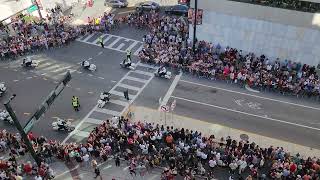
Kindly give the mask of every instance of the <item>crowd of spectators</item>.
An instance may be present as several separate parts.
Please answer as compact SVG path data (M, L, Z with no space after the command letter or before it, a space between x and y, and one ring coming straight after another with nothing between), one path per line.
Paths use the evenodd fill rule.
M226 80L229 82L252 86L260 89L277 91L286 94L301 96L315 97L319 98L320 92L320 80L315 67L291 61L291 60L269 59L264 55L258 56L253 53L249 53L245 54L242 50L238 50L230 47L223 48L218 44L214 44L210 42L200 41L196 43L196 51L192 52L192 46L190 38L187 38L186 27L183 20L165 16L163 17L146 19L145 22L151 30L143 39L146 45L139 54L142 61L176 68L180 68L197 76L212 79ZM156 13L149 16L153 17L157 15ZM183 45L185 41L187 41L187 45Z
M231 0L234 1L248 3L256 4L261 5L279 8L288 9L299 11L314 13L316 13L320 12L320 3L308 1L309 0L303 0L305 1L299 0Z
M138 173L142 176L156 167L165 167L163 171L162 178L166 180L172 179L176 176L183 176L186 180L192 179L196 176L203 176L209 179L213 178L217 168L222 168L229 171L230 179L236 177L243 177L245 173L248 179L257 178L264 179L268 178L275 179L293 179L298 180L319 179L320 175L320 159L315 157L304 159L298 154L292 156L281 147L275 147L263 148L253 142L246 141L242 140L238 141L229 137L223 138L216 138L214 135L206 136L200 132L182 128L178 129L173 127L164 127L163 125L137 122L133 123L122 117L120 118L114 117L95 128L90 134L86 143L78 143L63 144L30 134L28 136L32 142L35 150L43 162L40 167L29 162L18 164L16 160L18 156L23 156L27 153L25 145L21 141L21 137L17 134L11 134L3 130L0 134L0 143L1 151L9 153L9 159L0 159L0 176L3 180L12 177L18 179L24 176L36 176L37 180L44 178L54 178L54 171L47 165L56 160L80 163L81 166L97 168L97 163L106 161L108 158L113 157L119 166L119 157L124 158L128 162L130 174L134 176Z

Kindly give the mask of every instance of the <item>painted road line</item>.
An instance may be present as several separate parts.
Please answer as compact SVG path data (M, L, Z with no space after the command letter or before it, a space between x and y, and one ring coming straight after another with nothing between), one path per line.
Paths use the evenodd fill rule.
M196 85L210 88L222 90L228 92L236 93L238 94L254 97L267 100L283 103L292 105L302 107L316 110L320 111L320 108L318 108L310 106L299 104L289 102L276 99L260 96L255 95L251 94L245 93L240 92L227 89L217 87L203 84L193 82L184 80L180 80L180 82L183 82Z
M52 65L54 63L48 62L47 63L41 64L36 67L39 69Z
M102 120L91 118L87 118L84 122L95 124L101 124L105 121Z
M120 114L120 112L107 109L103 108L96 108L95 111L107 114L115 116L119 116Z
M79 168L79 164L77 165L73 168L69 170L63 172L63 173L56 175L55 174L55 178L58 178L65 175L70 173L70 172L75 170Z
M143 48L143 43L133 54L137 56L139 53Z
M139 70L134 70L133 72L144 75L146 75L151 77L155 74L153 73L147 72Z
M134 48L138 43L138 41L134 41L125 51L126 51L130 50L131 52L132 48Z
M72 75L72 73L78 71L75 69L68 69L68 70ZM68 72L63 72L59 74L57 74L57 76L61 76L66 74Z
M32 79L32 77L28 77L25 79Z
M124 168L123 167L123 171L127 171L129 168L129 166L128 166Z
M139 88L134 86L126 85L128 84L119 83L118 86L128 89L135 90L135 91L139 91L141 89Z
M20 80L13 80L13 82L18 82Z
M108 169L112 167L112 165L109 165L103 168L103 170L104 170Z
M82 131L78 131L74 134L81 137L88 137L90 134L90 132Z
M159 111L161 107L161 106L166 105L167 105L168 101L172 94L180 79L181 79L182 73L181 71L180 74L176 75L175 78L169 88L166 94L162 100L160 105L159 107Z
M103 42L104 44L114 36L112 35L108 35L107 33L108 37L107 38L103 40Z
M102 77L98 77L98 78L103 80L105 78Z
M246 89L251 92L258 93L261 91L255 90L251 88L247 85L245 85L245 89Z
M147 80L143 79L130 76L127 76L126 79L129 80L140 82L145 83L149 80Z
M52 71L50 72L55 72L53 73L66 70L71 68L73 66L65 66L67 67L62 67Z
M85 42L95 35L95 33L90 34L88 37L87 37L84 39L79 41L84 41Z
M150 64L139 63L139 67L140 66L148 68L157 70L159 68L157 66L149 65Z
M42 71L48 71L52 69L55 69L61 67L61 66L57 64L55 65L48 67L40 69Z
M124 98L124 92L120 92L115 90L110 90L109 93L112 94L119 96L123 96ZM132 99L137 95L129 94L129 98Z
M106 47L106 48L110 48L118 50L120 50L122 49L112 48L120 39L123 39L121 37L117 37L117 39L112 42L112 43L107 46Z
M215 105L205 103L188 99L180 97L172 96L170 96L176 99L182 100L193 103L197 104L201 104L201 105L213 107L215 108L224 110L229 111L236 113L245 115L250 116L266 119L272 121L278 122L280 123L287 124L299 127L310 129L318 131L320 131L320 128L316 128L314 127L308 126L301 124L290 122L282 120L271 118L266 116L262 116L245 112L236 110L223 107Z
M116 104L123 106L127 106L129 103L124 101L118 100L110 99L110 102Z

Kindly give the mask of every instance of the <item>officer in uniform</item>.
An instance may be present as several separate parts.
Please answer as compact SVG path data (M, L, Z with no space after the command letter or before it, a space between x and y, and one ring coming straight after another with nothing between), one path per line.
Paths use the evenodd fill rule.
M75 110L75 111L79 111L80 103L79 102L79 98L75 96L73 96L72 99L72 105Z

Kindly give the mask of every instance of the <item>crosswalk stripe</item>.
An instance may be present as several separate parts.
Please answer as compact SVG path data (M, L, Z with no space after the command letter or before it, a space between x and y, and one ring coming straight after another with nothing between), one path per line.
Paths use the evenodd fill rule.
M100 36L91 43L95 44L99 41L99 37L103 38L104 37L108 34L104 34Z
M146 83L147 83L148 80L143 79L130 76L128 76L124 79L126 79L139 82Z
M153 74L153 73L143 71L139 70L137 70L133 71L133 72L144 75L151 76L152 78Z
M120 96L124 96L123 92L120 92L115 90L111 90L110 92L109 90L109 93ZM136 95L129 94L129 96L131 99Z
M115 111L103 108L96 108L95 111L100 112L111 115L115 116L119 116L120 114L120 112Z
M79 40L85 42L95 35L95 33L90 34L89 36L82 40Z
M62 67L57 69L53 71L50 72L57 72L62 71L68 69L69 69L73 66L65 66L67 67Z
M142 45L135 51L134 55L136 55L137 56L142 49L143 47L143 45Z
M119 83L118 86L128 89L135 90L135 91L139 91L140 89L140 88L132 86L125 84Z
M127 106L128 104L128 102L126 102L119 100L115 100L111 99L110 102L116 104L124 106Z
M107 46L107 48L112 48L112 46L114 46L121 38L122 37L117 37L117 39L112 42L112 43Z
M134 41L125 51L130 50L135 46L136 46L137 43L138 45L138 41Z
M72 74L74 72L78 70L74 69L68 69L68 71ZM61 76L66 74L66 72L61 72L63 73L58 74L58 76Z
M102 124L103 122L103 120L100 120L92 118L88 118L84 121L86 122L94 124Z
M107 41L113 37L114 36L110 35L105 39L104 38L103 43L107 42Z
M138 63L137 66L140 66L152 69L158 69L158 67L146 64L140 63Z
M88 137L90 133L85 131L77 131L75 134L75 135L83 137Z
M57 64L49 67L43 68L40 70L44 71L48 71L52 69L58 68L61 66Z
M123 171L125 171L129 169L129 166L128 166L124 168L123 167Z
M47 63L40 64L36 67L39 68L41 68L49 66L53 64L54 63L49 62L45 62Z
M103 168L104 170L107 169L111 168L112 166L113 165L109 165Z

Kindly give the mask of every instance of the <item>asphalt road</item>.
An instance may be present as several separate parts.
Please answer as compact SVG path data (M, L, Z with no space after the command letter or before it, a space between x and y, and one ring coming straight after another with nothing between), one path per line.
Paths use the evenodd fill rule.
M320 122L319 118L320 113L319 102L308 100L281 96L271 93L254 93L234 85L200 79L188 76L183 76L176 87L170 99L169 103L175 98L177 102L175 113L209 122L216 123L229 127L239 129L246 131L303 145L319 149L320 135Z

